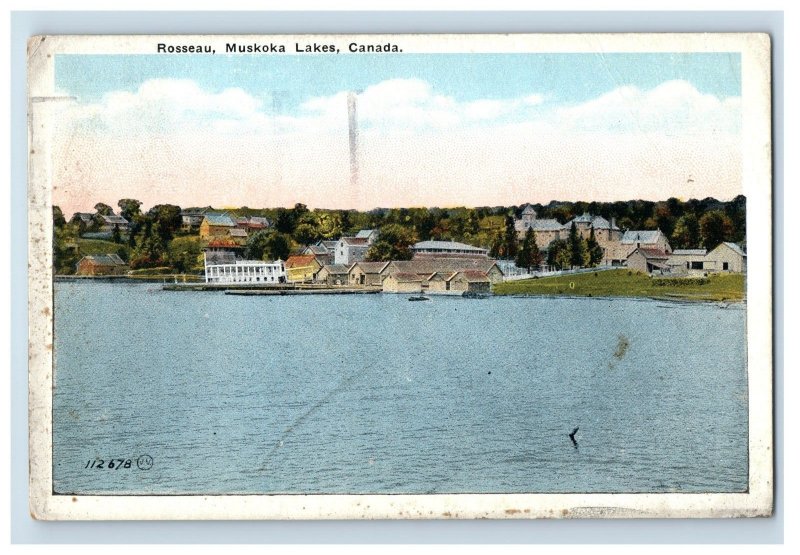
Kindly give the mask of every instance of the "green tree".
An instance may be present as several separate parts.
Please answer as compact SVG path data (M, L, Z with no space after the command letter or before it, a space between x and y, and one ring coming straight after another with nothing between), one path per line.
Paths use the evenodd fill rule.
M504 248L503 257L512 260L516 257L518 249L518 238L514 223L514 218L510 215L506 215L505 220Z
M319 236L315 227L309 223L301 223L296 226L292 237L301 245L308 245L316 241Z
M120 209L120 215L128 221L133 223L133 220L142 214L140 209L142 202L135 199L126 199L120 199L117 204Z
M165 245L161 237L160 224L148 220L141 233L137 238L136 245L132 251L130 265L132 269L144 268L162 266L165 264L163 257L165 249Z
M168 245L167 254L169 263L177 272L184 273L197 273L201 271L203 267L202 254L202 247L199 238L195 236L188 236L186 237L178 237L172 240Z
M279 233L273 233L269 240L268 239L266 254L269 260L278 260L276 259L286 260L290 253L290 241L287 235Z
M271 230L261 230L249 236L246 246L245 253L246 258L254 260L273 260L280 259L284 260L289 257L290 247L290 242L288 236L282 233Z
M250 234L247 240L244 256L248 259L253 260L262 260L269 247L269 238L276 232L268 230L261 230L254 233Z
M569 266L569 260L570 256L567 242L561 239L556 239L549 243L547 261L548 265L563 268Z
M287 234L293 234L296 223L294 217L293 212L284 208L278 208L275 219L275 229L279 232Z
M118 224L115 224L112 233L112 241L115 243L122 243L122 239L120 230Z
M597 241L595 235L594 228L592 227L590 232L590 236L586 243L589 259L589 266L593 267L596 266L602 262L603 256L603 250Z
M349 210L340 210L339 215L341 226L341 232L344 236L351 231L352 225L351 218L351 214Z
M147 216L154 224L158 224L157 230L163 244L166 245L173 237L176 231L180 229L182 225L181 207L169 204L162 204L154 206L147 212Z
M516 258L516 266L520 268L525 268L529 271L536 263L534 253L534 248L536 251L536 255L538 255L538 248L536 244L535 233L533 228L529 228L526 232L522 247L519 251Z
M673 234L671 238L671 243L678 248L688 248L697 247L700 243L700 226L697 216L693 213L686 213L677 220Z
M496 259L503 257L505 240L505 233L503 229L498 230L491 245L489 253L491 257Z
M73 242L74 238L66 226L63 226L54 228L53 243L53 264L56 274L63 275L70 275L75 273L80 256L78 251Z
M54 205L52 208L53 224L54 228L63 228L66 224L66 220L64 216L62 211L59 206Z
M340 214L336 212L319 212L317 215L317 235L323 239L333 239L341 237L343 232L342 227L342 223Z
M108 216L113 215L113 208L107 204L101 203L97 203L94 207L96 214L104 216Z
M730 241L734 231L731 219L723 212L719 210L714 210L703 215L699 222L701 239L704 247L709 250L714 248L724 241Z
M416 241L416 237L412 229L396 224L387 224L380 229L380 233L377 240L371 245L366 254L366 260L373 261L410 260L413 254L411 247Z
M584 240L578 232L574 221L571 226L568 238L569 258L569 265L575 267L582 267L586 265L589 259L588 249Z

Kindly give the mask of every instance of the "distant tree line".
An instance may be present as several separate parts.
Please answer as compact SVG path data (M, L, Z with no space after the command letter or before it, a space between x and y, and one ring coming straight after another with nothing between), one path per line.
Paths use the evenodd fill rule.
M369 211L318 209L311 210L301 202L290 208L254 209L247 207L224 211L234 216L263 216L273 223L269 229L251 233L245 251L246 256L259 259L284 259L304 246L353 234L362 229L379 229L380 237L367 253L368 260L399 260L411 258L411 245L422 240L454 240L489 249L493 257L514 260L523 268L540 264L544 255L537 247L533 231L520 243L513 223L526 205L465 208L377 208ZM553 201L545 205L533 204L539 218L552 218L563 224L586 212L612 220L622 229L659 229L668 237L673 248L703 247L711 249L725 240L743 244L746 239L745 197L740 195L726 203L712 198L683 200L672 198L662 201L575 202ZM130 262L132 268L168 266L178 271L195 271L202 258L202 247L195 234L182 231L181 207L169 204L159 204L142 213L140 200L126 198L117 201L118 213L131 223L127 235L116 229L111 233L110 242L119 244L118 253ZM52 208L55 230L54 253L57 271L71 274L77 261L76 242L83 233L99 230L103 223L101 216L115 213L111 206L99 202L89 223L76 215L68 222L58 206ZM594 265L601 253L593 237L580 241L580 235L570 230L568 239L552 242L547 252L547 263L562 266Z

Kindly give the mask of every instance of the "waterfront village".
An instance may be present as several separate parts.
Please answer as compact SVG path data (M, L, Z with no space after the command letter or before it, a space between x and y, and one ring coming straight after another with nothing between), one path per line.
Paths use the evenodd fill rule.
M499 227L495 245L470 244L450 238L418 240L398 249L397 229L387 230L385 237L381 228L354 229L337 237L298 244L282 258L269 259L267 248L260 257L253 256L252 242L276 226L268 217L242 215L208 208L180 210L180 233L195 238L201 249L195 256L202 261L202 271L190 276L190 280L211 289L230 287L267 290L297 287L313 290L458 295L483 295L493 293L499 284L567 275L615 269L659 279L695 281L719 274L745 274L747 257L742 243L721 240L712 249L690 244L690 248L672 248L669 238L661 229L622 229L615 219L585 212L562 223L555 218L539 217L533 205L523 205ZM133 270L123 251L88 254L76 253L75 242L61 246L62 252L74 251L76 276L93 277L153 275L147 269ZM109 209L104 214L76 213L71 220L85 230L81 237L119 243L134 233L131 222Z

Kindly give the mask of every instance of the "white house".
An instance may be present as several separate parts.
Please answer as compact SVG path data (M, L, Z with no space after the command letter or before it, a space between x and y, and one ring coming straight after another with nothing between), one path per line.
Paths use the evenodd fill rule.
M363 261L370 246L367 238L349 237L342 237L337 243L334 255L334 264L341 264L349 266L356 262Z

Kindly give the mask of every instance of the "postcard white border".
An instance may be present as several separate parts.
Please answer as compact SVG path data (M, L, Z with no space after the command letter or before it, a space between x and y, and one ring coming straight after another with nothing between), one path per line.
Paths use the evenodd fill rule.
M749 490L739 494L484 494L387 495L64 496L52 494L52 349L53 345L51 175L49 112L54 104L53 55L62 53L83 54L154 54L156 42L211 43L221 52L232 36L51 36L31 38L28 45L29 219L29 494L31 515L42 520L283 519L610 518L662 518L768 516L773 510L772 319L772 217L770 43L766 34L663 34L435 35L236 35L236 41L261 40L284 41L288 48L297 39L338 44L344 50L351 41L402 42L404 53L553 52L740 52L742 56L743 154L743 186L747 201L748 257L747 298L749 409Z

